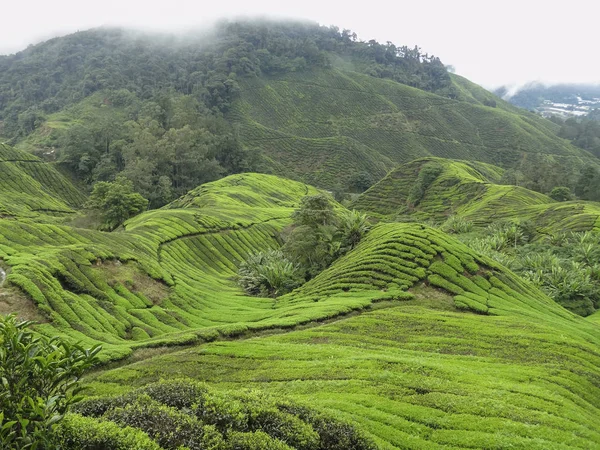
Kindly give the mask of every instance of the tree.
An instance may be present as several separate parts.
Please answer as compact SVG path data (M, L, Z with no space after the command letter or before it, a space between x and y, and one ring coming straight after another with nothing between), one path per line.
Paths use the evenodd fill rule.
M113 182L99 182L95 184L91 195L86 205L87 208L94 209L101 211L105 222L105 227L111 230L115 228L131 217L141 212L147 208L149 201L139 194L133 191L133 183L124 177L120 176Z
M359 243L362 238L370 229L370 225L366 214L361 213L355 210L353 210L345 213L341 216L338 229L341 235L341 246L344 252L351 250Z
M324 194L319 194L311 196L306 196L302 198L300 207L291 214L295 224L299 226L307 226L314 228L325 225L333 225L335 221L335 216L332 202L328 196Z
M374 183L372 176L367 172L358 172L354 174L349 178L348 185L349 189L353 192L360 193L365 191L371 187Z
M582 171L575 187L575 193L580 199L596 201L600 199L600 174L596 168L592 166L585 166Z
M561 187L557 187L553 188L549 196L555 200L562 202L574 199L570 189L569 188L564 186L559 186Z
M49 339L43 336L37 335L30 329L31 321L18 321L15 315L0 318L0 448L21 449L40 449L52 447L54 427L64 416L71 405L82 398L77 395L81 389L78 385L83 372L98 361L97 355L102 347L96 346L90 349L85 349L79 345L71 344L58 337Z

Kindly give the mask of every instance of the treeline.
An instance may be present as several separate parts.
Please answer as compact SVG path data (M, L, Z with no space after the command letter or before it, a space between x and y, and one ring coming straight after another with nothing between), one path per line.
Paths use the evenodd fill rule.
M600 186L600 177L596 180L594 175L599 171L593 166L582 166L570 163L561 158L537 153L526 153L517 165L505 171L498 184L515 185L548 195L560 201L579 199L597 201L600 197L600 190L593 186Z
M561 127L558 133L559 136L569 140L576 146L589 151L600 158L600 110L593 110L587 116L579 118L569 118L565 120L554 116L550 120L560 125Z
M133 183L134 189L148 199L150 208L159 207L180 196L200 184L217 179L225 175L253 169L256 154L242 149L235 131L226 120L212 113L196 97L175 92L162 92L150 99L143 101L127 90L123 89L103 95L107 107L94 110L77 123L66 129L58 139L58 160L73 173L90 185L102 181L110 181L121 175Z

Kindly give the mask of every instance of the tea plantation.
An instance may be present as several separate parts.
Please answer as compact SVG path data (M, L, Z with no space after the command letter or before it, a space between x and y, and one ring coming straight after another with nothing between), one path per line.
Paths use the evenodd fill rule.
M388 224L376 226L356 249L299 290L279 299L280 303L299 306L310 298L316 307L333 299L358 299L378 301L370 312L287 333L227 342L216 342L158 356L91 376L87 385L98 395L127 393L131 388L159 380L182 376L206 381L223 389L236 391L257 388L277 396L285 396L357 425L381 448L597 448L600 444L597 419L600 396L598 366L600 362L598 326L572 314L488 258L482 258L457 241L436 230L417 224Z
M87 397L56 428L64 448L360 449L431 448L600 448L600 322L597 312L585 318L569 312L530 283L441 230L421 223L391 222L400 214L439 221L454 213L481 227L512 214L524 215L549 233L556 227L595 231L598 221L597 204L581 202L561 203L523 188L497 185L503 170L487 164L426 158L401 166L359 198L353 206L379 219L358 245L298 289L277 298L248 297L235 281L239 265L256 251L281 248L283 231L304 196L320 193L312 186L270 175L252 174L233 175L201 186L162 209L144 212L110 233L66 225L84 199L73 185L50 165L4 146L0 170L19 170L28 183L6 185L0 218L0 267L8 274L0 290L0 311L39 321L36 331L47 336L61 335L89 346L100 343L105 364L86 375Z
M543 155L559 163L579 168L584 164L597 164L596 159L589 154L573 147L566 141L556 137L555 125L532 114L514 107L498 99L497 108L482 105L490 95L480 87L458 76L451 77L460 95L454 100L387 80L379 79L341 68L286 73L277 76L248 78L240 81L240 95L233 103L227 118L239 127L242 142L247 147L261 149L267 161L265 168L274 173L323 187L345 186L352 174L364 172L378 180L398 164L426 156L433 156L485 162L503 167L513 167L530 156Z
M386 177L363 194L351 206L386 220L409 216L416 220L430 220L441 223L450 216L460 217L482 227L498 221L507 220L532 221L540 233L550 234L562 231L597 231L600 227L600 203L580 201L558 202L547 196L518 186L498 184L503 172L502 168L473 161L450 160L438 158L422 158L400 166L389 173ZM432 178L424 185L423 174L433 170Z

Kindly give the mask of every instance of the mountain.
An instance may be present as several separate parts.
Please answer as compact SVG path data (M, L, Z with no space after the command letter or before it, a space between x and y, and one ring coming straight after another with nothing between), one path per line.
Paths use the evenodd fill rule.
M397 165L425 156L475 160L515 169L530 157L544 158L549 167L571 167L574 172L587 165L597 165L597 158L556 136L559 126L504 102L491 93L461 77L448 73L440 60L415 48L359 41L350 31L308 23L250 22L222 22L206 33L175 36L135 33L119 29L97 29L56 38L11 56L0 57L0 132L20 149L53 155L62 167L87 184L111 179L116 172L126 176L153 207L162 206L200 184L234 173L252 170L285 176L324 188L345 191L357 190L356 179L376 181Z
M505 86L497 89L493 92L500 97L519 107L538 112L545 116L572 117L579 117L588 114L593 110L600 108L600 85L588 84L565 84L547 85L540 83L529 83L516 90Z

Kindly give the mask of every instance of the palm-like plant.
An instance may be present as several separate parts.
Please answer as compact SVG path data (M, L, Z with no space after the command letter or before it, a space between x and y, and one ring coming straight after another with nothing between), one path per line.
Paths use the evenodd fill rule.
M255 295L277 296L291 291L301 283L301 275L298 266L286 258L281 251L271 250L264 252L259 252L249 256L247 260L240 266L238 273L238 282L248 294Z
M358 244L362 238L371 228L367 215L354 210L345 213L340 217L338 229L342 237L341 242L341 246L344 251L350 250Z

